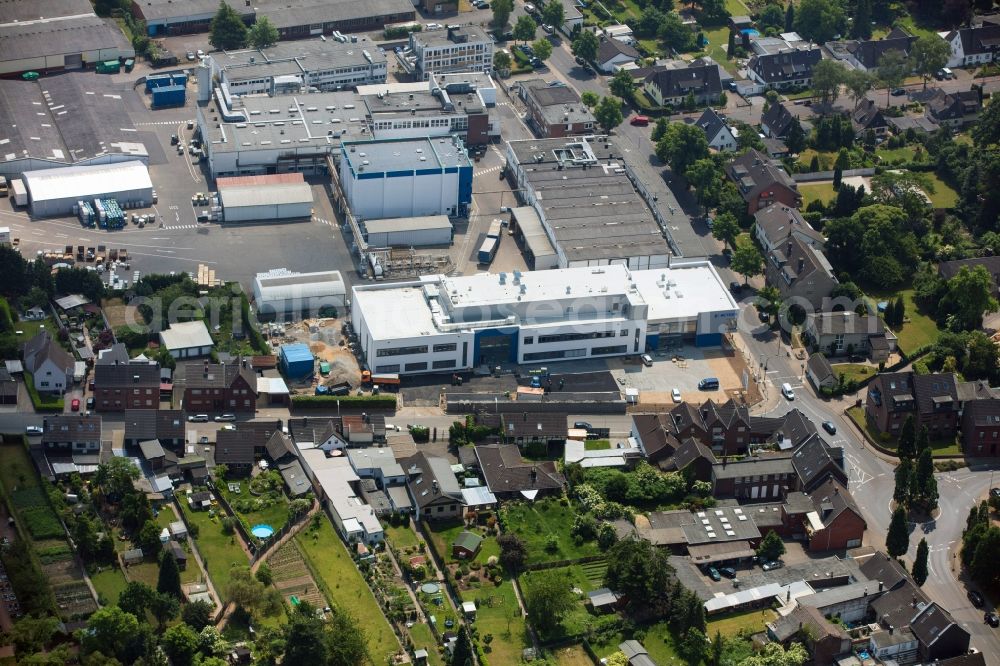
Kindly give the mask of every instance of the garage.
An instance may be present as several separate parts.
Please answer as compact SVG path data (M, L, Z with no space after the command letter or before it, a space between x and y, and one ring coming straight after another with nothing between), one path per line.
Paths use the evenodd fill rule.
M297 183L278 183L259 185L238 185L232 186L220 184L219 189L220 202L223 209L223 218L226 223L254 221L275 221L310 218L312 214L313 200L311 188L306 182Z
M152 184L147 167L142 162L131 160L122 163L58 168L24 172L23 181L28 194L31 214L36 217L66 216L74 214L73 207L80 201L91 201L96 198L117 200L123 208L149 206L152 201Z
M368 245L372 247L406 247L447 246L451 244L453 236L453 227L448 217L443 215L398 218L367 220L362 223L363 229Z

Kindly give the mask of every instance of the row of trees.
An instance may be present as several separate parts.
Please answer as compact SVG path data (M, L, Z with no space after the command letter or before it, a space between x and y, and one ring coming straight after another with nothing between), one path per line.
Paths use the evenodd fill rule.
M991 504L994 510L1000 509L1000 501L992 497L990 503L984 502L971 508L963 534L962 563L967 568L972 579L982 586L990 590L1000 590L1000 569L996 563L997 554L1000 553L1000 528L993 524L990 517Z
M220 1L219 7L210 25L209 43L218 50L233 50L250 46L254 48L264 48L274 45L279 39L279 32L272 22L265 16L258 17L253 25L248 28L240 16L230 5Z
M912 413L906 419L900 429L897 452L900 460L895 472L894 502L905 509L919 509L927 514L937 508L939 496L937 484L934 474L933 455L926 426L917 426Z

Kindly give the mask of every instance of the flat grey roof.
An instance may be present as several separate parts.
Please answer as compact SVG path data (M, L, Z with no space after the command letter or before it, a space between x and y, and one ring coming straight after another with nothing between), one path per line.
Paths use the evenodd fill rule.
M689 545L752 539L759 538L760 532L748 512L739 507L717 507L693 513L690 521L682 526Z
M100 18L91 15L41 20L0 25L0 61L20 60L62 54L78 54L106 49L117 49L125 55L134 55L134 50L113 20Z
M362 165L366 160L365 171L371 173L454 167L472 165L461 142L448 138L430 138L355 142L344 143L349 161L354 167Z
M430 229L452 229L452 225L448 217L444 215L426 216L403 218L394 218L367 220L362 223L369 233L384 233L400 231L408 231Z
M401 113L412 115L414 111L418 114L432 112L437 116L446 111L441 98L432 94L430 90L409 92L389 92L379 97L379 95L366 94L362 98L369 112L374 115ZM480 111L484 108L478 96L472 92L463 94L453 94L449 96L454 107L450 112L455 113L465 113Z
M266 206L272 205L313 203L313 197L311 187L306 183L281 183L263 186L235 186L220 188L219 192L223 209L239 207Z
M284 28L330 22L342 22L354 19L365 19L375 16L388 16L396 14L414 14L414 6L407 0L367 0L360 2L353 0L254 0L251 7L238 0L224 0L241 15L267 16L277 28ZM177 21L194 17L212 17L218 8L218 0L142 0L137 3L145 19L162 21L170 19Z
M557 254L534 208L526 206L512 209L512 214L515 219L527 246L531 251L536 260L541 257L550 257Z
M226 76L233 80L256 77L263 73L272 76L360 65L366 66L370 63L385 63L387 59L378 46L366 37L358 37L358 41L344 43L331 39L313 39L281 42L262 50L248 49L210 54L218 66L226 69ZM365 58L365 51L371 59Z
M438 29L440 30L424 31L412 33L414 41L419 45L434 47L436 46L457 45L458 43L453 40L447 29ZM459 37L463 35L468 38L466 42L471 44L482 43L492 43L491 38L480 27L473 25L464 25L452 33Z
M60 17L93 14L93 8L88 0L0 0L0 19L1 23L30 21L44 18L49 19Z

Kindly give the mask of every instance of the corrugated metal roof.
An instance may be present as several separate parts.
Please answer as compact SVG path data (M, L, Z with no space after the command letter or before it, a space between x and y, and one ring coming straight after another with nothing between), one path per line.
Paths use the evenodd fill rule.
M31 197L32 202L73 198L87 199L100 194L153 188L147 167L139 161L129 161L124 163L87 166L77 166L25 172L23 178Z
M391 218L368 220L363 223L368 233L384 233L430 229L441 229L446 228L450 230L452 226L447 216L442 215L425 216L402 218Z
M312 362L314 358L308 346L303 343L295 343L280 346L280 355L285 358L286 363L301 362L305 361Z
M307 183L278 183L280 184L234 186L219 190L223 209L238 207L283 205L294 204L313 204L313 197L311 189Z
M263 175L251 175L245 176L223 177L217 179L217 187L219 191L232 187L245 186L266 186L278 184L303 183L304 179L303 174L299 172Z

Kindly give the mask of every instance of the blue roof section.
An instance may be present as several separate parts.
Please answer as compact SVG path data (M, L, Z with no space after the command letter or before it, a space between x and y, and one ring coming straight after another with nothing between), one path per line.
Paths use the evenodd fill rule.
M303 343L295 343L280 346L280 353L287 363L293 363L306 361L311 363L313 360L313 356L307 345Z

